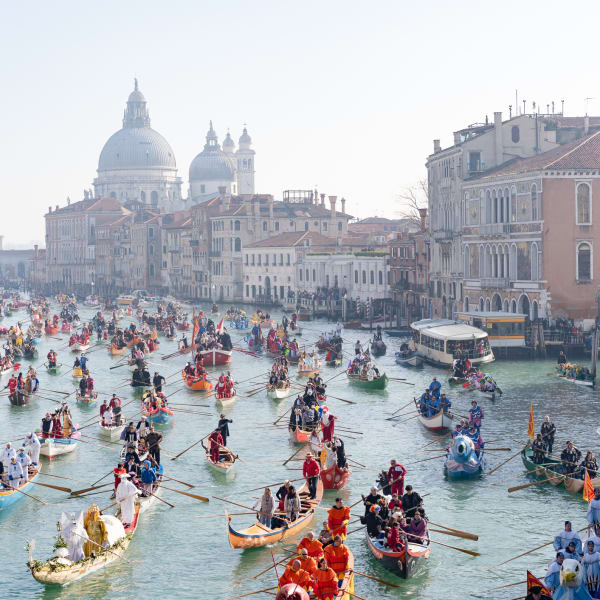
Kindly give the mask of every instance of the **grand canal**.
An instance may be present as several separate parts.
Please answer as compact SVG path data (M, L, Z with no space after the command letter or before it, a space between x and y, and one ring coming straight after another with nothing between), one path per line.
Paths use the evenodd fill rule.
M93 501L104 507L111 503L108 493L72 500L63 493L36 485L32 493L48 502L48 507L27 498L0 513L0 542L3 597L38 599L200 598L217 600L276 585L273 569L256 580L250 578L272 562L271 548L241 551L228 547L225 517L199 518L231 509L211 496L226 497L243 505L254 504L259 492L243 493L251 488L300 476L298 462L281 465L294 451L286 430L268 426L290 406L291 398L275 405L263 392L244 399L245 391L258 387L252 382L239 385L237 402L226 412L233 421L228 445L241 457L234 480L227 482L207 469L200 445L173 462L165 454L176 454L215 428L219 412L213 400L183 389L169 401L210 406L194 410L211 413L211 417L178 412L170 425L163 429L163 461L167 474L195 485L193 492L212 498L208 504L164 490L163 494L176 508L157 503L144 515L126 558L66 588L43 588L27 572L25 544L35 538L35 558L50 557L60 511L86 509ZM376 565L367 548L363 530L349 536L348 541L359 571L400 585L397 589L360 577L356 577L356 593L368 600L395 598L433 599L492 598L500 600L524 596L524 584L484 594L477 592L525 579L526 568L542 577L553 552L550 546L495 570L487 568L553 538L568 517L578 529L585 525L586 505L580 497L544 484L509 494L507 488L527 481L519 456L493 474L476 481L452 483L443 479L443 458L408 466L407 480L425 499L426 512L433 521L478 534L478 543L433 533L433 540L478 551L482 556L475 558L438 545L432 546L431 559L422 576L403 582ZM355 405L331 398L326 402L341 426L364 433L344 435L348 455L372 470L354 470L346 488L340 493L349 505L369 490L378 469L387 467L392 456L405 464L436 455L419 449L434 439L414 418L401 423L385 420L426 386L434 375L445 382L445 372L427 367L417 372L394 365L395 340L387 339L389 353L378 362L388 375L406 378L407 383L392 381L385 392L367 394L350 386L343 375L328 384L329 394L354 401ZM545 414L550 414L558 429L556 448L560 449L567 439L574 440L581 450L597 450L597 393L548 376L555 369L552 361L517 362L500 360L487 368L505 392L495 403L476 394L485 411L483 438L513 451L487 453L488 470L516 452L526 439L529 405L533 404L537 431ZM46 471L92 483L116 466L118 447L87 438L74 453L42 465ZM11 407L4 395L0 407L0 441L20 440L25 432L38 428L45 411L57 405L48 399L34 398L27 407ZM101 348L91 348L89 366L99 392L117 392L126 402L134 396L125 380L130 374L126 367L108 371L118 361ZM160 350L152 356L150 367L168 377L167 394L181 387L179 372L185 361L180 356L164 361L159 356L175 351L175 344L161 338ZM268 371L272 360L235 352L230 369L239 382ZM69 367L53 378L39 365L41 395L60 397L44 390L75 391ZM59 350L59 361L71 365L73 358L64 341L44 338L38 347L41 355L33 364L40 365L49 349ZM465 415L474 396L443 384L456 412ZM323 321L307 322L301 342L308 348L329 325ZM81 407L69 396L75 423L84 423L97 412L98 407ZM318 531L337 492L326 493L312 527ZM344 351L351 352L355 340L368 341L369 332L344 331ZM23 311L2 321L2 326L27 318ZM233 345L245 348L241 333L232 331ZM137 400L124 409L125 417L138 412ZM240 527L250 523L247 516L233 517ZM427 447L443 449L445 437ZM335 375L337 370L325 368L324 379ZM85 431L91 436L97 436L95 425ZM83 309L81 318L89 318L91 311ZM352 514L363 512L358 504Z

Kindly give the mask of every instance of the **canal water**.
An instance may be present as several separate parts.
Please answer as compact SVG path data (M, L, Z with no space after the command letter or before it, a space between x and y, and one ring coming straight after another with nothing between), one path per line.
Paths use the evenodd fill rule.
M569 518L577 529L585 526L586 505L580 497L544 484L509 494L507 488L527 481L519 456L494 473L474 482L447 482L443 476L443 458L407 465L439 454L419 451L427 443L427 449L443 449L447 436L438 440L414 419L389 421L385 418L423 391L434 375L443 381L456 413L465 415L474 396L486 410L482 434L497 447L509 447L513 451L487 453L488 470L516 452L526 439L530 403L533 403L537 431L545 415L550 414L558 429L555 452L570 438L583 450L597 450L598 396L594 391L556 379L552 361L520 362L497 361L487 368L505 393L494 402L478 394L448 388L445 371L428 367L416 372L394 364L395 341L389 338L387 354L378 363L390 376L406 378L406 383L392 381L384 392L366 393L351 386L342 374L329 383L329 394L353 401L354 405L330 398L327 403L340 426L364 433L343 435L348 455L371 470L354 469L346 488L339 493L349 505L369 490L378 469L387 468L392 457L408 466L407 480L425 499L427 512L432 521L480 535L478 543L435 533L431 539L480 552L481 557L472 557L440 545L432 545L430 561L420 576L404 582L380 567L370 555L361 530L346 540L355 557L355 566L360 572L397 584L397 589L356 576L356 594L367 600L400 598L429 599L495 598L501 600L524 596L524 584L482 594L483 590L525 579L526 568L542 577L553 553L550 546L494 570L489 567L551 539ZM227 481L207 468L200 444L173 462L165 454L175 455L214 429L219 412L212 399L183 389L169 399L174 403L210 406L187 409L211 413L211 417L179 412L163 431L163 463L167 474L196 485L192 491L211 498L208 504L165 490L162 496L176 506L173 510L159 501L144 516L124 559L66 588L43 588L28 573L26 542L36 540L35 558L49 558L61 510L86 510L93 501L104 507L111 503L108 493L72 500L64 493L38 486L30 491L50 504L46 506L26 498L0 513L0 561L3 596L32 599L56 599L195 598L219 600L276 585L273 569L255 580L251 577L263 570L283 555L278 547L240 551L229 548L225 517L199 518L228 510L242 510L215 500L212 496L226 497L243 505L253 505L260 494L246 489L300 477L300 462L281 463L295 451L286 430L268 426L291 405L291 398L276 404L262 392L245 399L245 391L258 387L252 381L238 386L238 400L226 413L233 421L228 445L241 457L234 481ZM48 472L82 480L73 489L86 487L113 469L118 457L118 446L87 438L74 453L42 464ZM50 400L35 397L27 407L11 407L4 395L0 405L0 442L21 439L24 433L38 427L45 412L58 406ZM89 351L89 367L100 393L117 392L125 402L133 398L130 386L124 384L130 373L127 367L110 370L118 361L101 348ZM175 343L161 339L160 350L152 356L150 367L168 377L167 394L181 388L180 370L186 361L181 356L162 361L160 356L175 351ZM230 370L239 382L268 371L272 360L234 352ZM68 367L58 376L50 376L39 366L42 396L61 397L47 389L72 392L76 388ZM66 350L67 335L59 335L63 340L44 338L39 346L40 358L33 363L40 366L49 349L58 350L60 363L72 364L74 356ZM306 322L301 344L311 347L321 332L334 326L324 321ZM85 423L99 408L76 405L73 395L69 400L75 423ZM318 532L337 493L328 491L311 527ZM369 332L344 331L344 350L350 354L357 339L367 342ZM250 516L233 517L236 528L250 525ZM26 317L23 311L2 321L2 327ZM241 333L232 331L233 345L245 348ZM137 400L124 409L125 416L134 415L139 409ZM85 429L86 435L97 436L96 425ZM69 486L69 481L45 479L49 483ZM325 368L324 378L335 376L337 370ZM93 312L83 309L82 318L89 318ZM360 504L351 513L362 514Z

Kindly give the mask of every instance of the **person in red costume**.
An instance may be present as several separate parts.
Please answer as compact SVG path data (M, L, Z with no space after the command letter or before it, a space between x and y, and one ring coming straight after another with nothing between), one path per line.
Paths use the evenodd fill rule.
M404 466L400 464L398 464L396 460L392 458L391 465L388 471L388 481L391 485L392 494L396 494L402 496L404 492L404 478L407 472Z
M218 429L216 429L211 433L209 437L210 447L210 455L212 463L218 463L219 459L220 451L221 446L223 446L223 439Z

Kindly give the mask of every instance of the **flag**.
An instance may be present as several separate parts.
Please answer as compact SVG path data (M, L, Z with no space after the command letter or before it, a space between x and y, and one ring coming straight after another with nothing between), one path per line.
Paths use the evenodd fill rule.
M593 486L587 470L585 472L584 478L583 495L583 499L589 503L594 497L594 488Z
M195 313L195 309L193 309L193 321L192 342L192 356L194 357L196 353L195 350L195 341L197 336L199 332L199 325L198 318Z
M533 410L533 404L530 404L530 411L528 429L528 436L532 441L535 437L534 423Z
M216 331L216 333L221 334L224 332L224 326L223 328L224 319L223 317L217 326Z
M540 580L534 576L527 570L527 592L528 594L533 586L541 586L541 592L551 597L551 594Z

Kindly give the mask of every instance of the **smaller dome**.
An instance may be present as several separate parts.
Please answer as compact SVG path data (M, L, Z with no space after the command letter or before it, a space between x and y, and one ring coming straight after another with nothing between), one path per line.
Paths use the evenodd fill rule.
M190 181L234 181L234 170L230 161L222 151L207 153L203 151L195 157L190 166L189 175Z
M138 81L136 77L134 80L134 89L131 93L128 98L128 102L146 102L146 100L143 94L139 89L138 86Z
M235 148L235 144L229 132L228 132L223 142L223 150L227 153L233 153L233 152Z
M243 132L239 139L239 145L249 145L253 142L247 131L247 127L244 127Z

